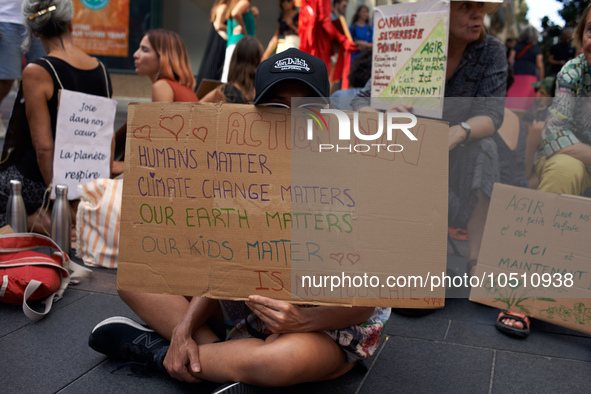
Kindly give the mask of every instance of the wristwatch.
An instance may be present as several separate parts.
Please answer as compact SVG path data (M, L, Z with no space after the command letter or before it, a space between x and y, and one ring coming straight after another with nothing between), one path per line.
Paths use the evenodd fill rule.
M468 140L471 134L471 126L465 122L461 122L460 125L465 131L466 132L466 136L464 140L463 140L461 144L465 144Z

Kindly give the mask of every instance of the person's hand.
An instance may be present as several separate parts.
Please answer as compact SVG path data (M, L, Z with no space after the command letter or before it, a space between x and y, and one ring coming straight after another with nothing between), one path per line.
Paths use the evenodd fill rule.
M539 139L541 143L541 135L545 125L545 121L539 121L535 120L532 124L529 130L529 133L533 133L537 140Z
M238 25L234 27L233 31L233 35L238 35L243 34L243 29L241 25Z
M381 112L377 109L369 106L365 106L358 109L358 112L367 112L378 113Z
M466 131L459 125L454 125L456 126L451 126L449 129L449 151L450 151L460 144L463 143L466 137Z
M190 383L198 383L202 381L191 374L191 372L197 373L201 371L198 354L198 348L196 343L191 336L191 333L183 326L177 326L173 331L170 345L163 364L170 376L178 380Z
M387 110L387 112L391 112L408 113L412 113L413 109L413 107L412 105L402 104L397 104L395 105L394 105Z
M251 11L253 15L254 18L258 18L259 14L259 9L255 6L251 6Z
M342 42L342 44L345 50L352 52L358 51L358 48L353 41L347 40L346 40Z
M296 306L284 301L275 300L267 297L253 295L249 297L249 301L246 301L246 305L257 315L274 334L280 334L302 332L306 332L305 325L305 319L302 313L302 309Z
M359 50L363 50L368 48L372 46L371 43L368 42L363 40L356 40L355 43Z

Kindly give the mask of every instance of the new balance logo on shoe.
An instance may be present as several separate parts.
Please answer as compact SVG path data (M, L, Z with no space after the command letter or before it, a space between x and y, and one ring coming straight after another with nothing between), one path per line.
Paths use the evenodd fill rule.
M149 333L145 333L138 336L134 341L133 339L132 343L137 345L141 344L150 349L163 341L164 341L164 338L155 333L151 334Z

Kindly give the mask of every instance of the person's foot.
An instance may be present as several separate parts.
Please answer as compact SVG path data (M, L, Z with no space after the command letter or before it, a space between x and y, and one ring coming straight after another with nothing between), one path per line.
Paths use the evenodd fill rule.
M507 318L501 319L501 321L505 326L512 327L519 329L523 329L524 328L524 324L520 321L515 320Z
M521 338L525 338L529 335L530 331L530 321L528 317L524 314L510 311L501 311L498 316L495 325L500 331L504 333L512 336Z
M126 317L117 316L106 319L95 326L90 335L88 343L91 348L112 358L135 362L144 364L146 367L164 372L163 361L168 349L169 342L147 326L142 325Z

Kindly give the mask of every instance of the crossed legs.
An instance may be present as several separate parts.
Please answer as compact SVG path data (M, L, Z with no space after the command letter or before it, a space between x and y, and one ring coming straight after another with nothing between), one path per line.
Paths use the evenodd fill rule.
M274 334L263 340L252 338L218 342L219 338L210 327L219 315L220 309L218 301L203 298L203 320L209 323L201 325L193 334L193 338L198 347L201 369L199 373L190 372L197 378L221 383L228 382L240 382L260 386L285 386L304 382L328 380L341 376L353 368L354 364L347 361L344 352L329 336L321 332L282 334ZM162 336L170 341L174 329L184 317L189 307L189 299L179 296L118 291L121 297L141 319Z

